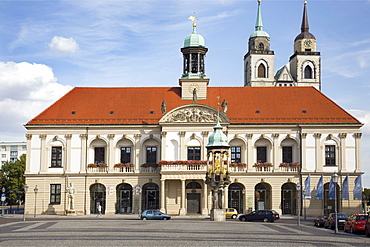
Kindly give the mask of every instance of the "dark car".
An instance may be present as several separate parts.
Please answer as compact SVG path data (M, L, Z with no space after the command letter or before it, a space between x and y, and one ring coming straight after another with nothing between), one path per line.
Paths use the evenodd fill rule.
M167 214L165 214L158 210L144 210L140 216L141 219L144 220L170 220L171 218L171 216Z
M370 215L369 213L366 221L365 224L365 233L367 237L370 237Z
M368 214L354 214L349 217L348 218L344 225L344 232L358 233L362 232L362 234L365 230L365 223L367 219Z
M256 210L258 211L254 211L248 214L240 215L239 218L240 221L258 221L269 222L273 222L276 220L280 219L279 215L276 211L272 210Z
M325 222L328 217L329 216L323 215L321 215L317 217L314 219L314 225L318 227L323 227Z
M335 228L335 221L336 215L335 213L331 213L326 220L324 224L325 229L326 228L330 228L334 230ZM338 230L339 229L343 229L344 227L344 225L348 217L348 215L343 213L337 213Z

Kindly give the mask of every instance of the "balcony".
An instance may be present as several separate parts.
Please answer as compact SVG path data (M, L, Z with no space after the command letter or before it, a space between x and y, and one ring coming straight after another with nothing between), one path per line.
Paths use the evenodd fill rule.
M108 167L88 167L87 170L89 173L107 173L108 171Z
M207 165L203 164L163 164L165 165L161 165L161 171L206 171L207 167Z
M280 171L285 172L298 172L299 171L299 167L280 167Z
M238 173L242 172L246 172L246 169L248 168L244 167L231 167L230 165L229 170L229 172L240 172Z
M134 167L115 167L114 169L116 173L134 173L134 169L135 171Z
M273 167L269 166L261 166L259 167L253 167L255 172L271 172L273 171Z

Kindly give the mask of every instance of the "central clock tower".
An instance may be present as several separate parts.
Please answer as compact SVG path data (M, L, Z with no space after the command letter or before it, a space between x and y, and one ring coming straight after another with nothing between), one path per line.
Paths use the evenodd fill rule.
M206 78L205 69L205 60L206 54L208 50L205 45L204 38L196 32L196 24L194 21L193 26L193 32L185 38L184 43L184 47L180 49L183 54L183 72L182 76L179 81L179 83L182 89L181 92L181 99L193 99L195 94L197 99L206 99L207 95L207 87L209 83L209 78ZM193 16L194 20L197 18Z

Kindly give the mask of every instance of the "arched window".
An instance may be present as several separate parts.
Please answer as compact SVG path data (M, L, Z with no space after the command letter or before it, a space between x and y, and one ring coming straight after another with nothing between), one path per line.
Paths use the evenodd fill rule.
M310 79L314 78L312 76L313 72L312 74L312 69L311 67L307 65L304 70L304 78L306 79Z
M259 45L259 50L264 50L264 45L265 44L261 43Z
M265 66L261 63L258 67L258 78L265 78L266 76L266 70Z

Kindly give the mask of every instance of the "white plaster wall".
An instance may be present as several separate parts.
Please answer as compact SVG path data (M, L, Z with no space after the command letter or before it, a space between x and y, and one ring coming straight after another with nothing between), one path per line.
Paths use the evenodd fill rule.
M315 148L311 147L307 148L306 149L306 167L308 171L314 171L316 170L315 157Z
M40 170L40 153L41 153L39 148L36 148L31 150L31 156L30 169L31 173L38 173Z
M346 165L347 171L351 172L356 170L355 163L355 148L353 147L347 147L346 152Z

